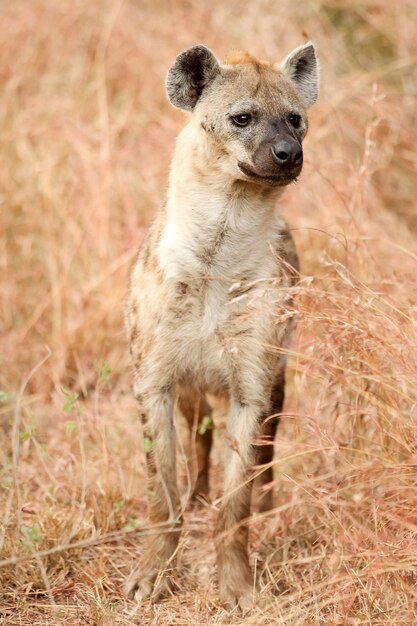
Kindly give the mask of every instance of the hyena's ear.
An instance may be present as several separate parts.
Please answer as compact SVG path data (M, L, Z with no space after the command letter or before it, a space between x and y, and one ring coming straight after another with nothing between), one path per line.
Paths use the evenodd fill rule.
M299 95L305 107L308 108L313 105L317 98L319 85L319 65L314 45L310 42L293 50L280 66L281 71L295 84Z
M204 89L216 76L220 71L219 63L213 53L206 47L202 45L196 45L179 54L168 72L166 80L166 89L169 100L176 107L182 109L191 111L196 104Z

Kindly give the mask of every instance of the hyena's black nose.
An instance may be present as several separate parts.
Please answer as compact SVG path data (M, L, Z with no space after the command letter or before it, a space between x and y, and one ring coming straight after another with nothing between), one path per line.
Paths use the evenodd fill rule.
M271 151L273 159L278 165L283 166L289 169L297 168L301 166L303 161L303 153L300 145L297 141L290 139L282 139L272 146L271 147Z

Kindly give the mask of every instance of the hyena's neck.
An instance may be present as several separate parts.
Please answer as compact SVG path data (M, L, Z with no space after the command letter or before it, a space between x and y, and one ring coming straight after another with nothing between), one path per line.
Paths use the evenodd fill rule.
M248 184L234 179L232 175L224 172L219 164L218 154L207 145L192 127L186 127L178 138L171 168L165 216L165 225L159 247L160 263L170 275L177 273L179 268L188 267L189 271L196 274L206 273L211 268L212 272L224 274L227 265L245 258L257 263L262 261L261 252L268 254L266 244L274 238L277 225L275 206L279 191Z
M188 221L199 218L201 212L205 221L212 221L228 212L230 219L236 212L242 217L247 216L253 225L254 220L260 224L273 216L276 199L281 194L279 189L247 183L240 180L232 173L225 171L222 166L223 154L216 145L211 143L200 129L196 129L193 123L189 123L178 136L171 167L167 203L168 213L174 213L176 219L186 218Z

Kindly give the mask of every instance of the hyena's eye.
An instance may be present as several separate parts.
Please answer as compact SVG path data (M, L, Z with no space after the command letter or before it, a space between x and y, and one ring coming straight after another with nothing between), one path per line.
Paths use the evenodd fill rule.
M231 119L234 125L241 127L247 126L251 121L252 119L252 115L250 114L239 114L241 115L232 116Z
M289 121L292 126L297 129L300 127L301 121L301 116L297 114L290 114L288 118Z

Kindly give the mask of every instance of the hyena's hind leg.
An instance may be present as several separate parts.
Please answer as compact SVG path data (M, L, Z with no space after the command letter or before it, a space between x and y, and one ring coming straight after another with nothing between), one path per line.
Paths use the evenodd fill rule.
M181 390L178 399L178 408L186 419L190 429L191 437L192 477L195 482L192 493L191 499L195 501L200 499L209 500L209 480L210 454L213 438L213 427L212 410L204 396L189 390Z
M260 444L255 446L256 450L256 464L258 467L257 472L261 471L263 465L267 467L255 478L254 484L253 499L254 508L260 512L264 512L272 509L273 503L273 491L272 487L273 477L273 469L271 465L274 453L274 441L279 421L279 415L282 411L285 395L285 369L283 368L276 380L271 396L271 403L268 415L263 415L260 433Z

